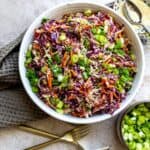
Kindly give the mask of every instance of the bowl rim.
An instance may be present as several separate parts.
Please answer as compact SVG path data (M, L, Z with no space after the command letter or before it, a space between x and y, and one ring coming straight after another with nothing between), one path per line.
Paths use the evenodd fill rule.
M141 104L150 103L150 100L146 99L148 100L143 100L136 102L135 102L127 107L126 110L125 110L118 116L117 121L117 129L116 127L117 131L117 134L121 143L127 148L128 148L128 146L123 137L122 128L122 123L125 116L126 115L130 112L137 106Z
M43 111L49 115L59 120L60 120L71 123L78 124L89 124L103 121L111 118L115 116L125 109L133 99L135 95L139 89L140 85L141 85L144 74L145 63L144 60L144 54L142 45L139 38L136 33L132 28L130 24L122 17L118 15L115 11L108 7L102 4L100 4L97 2L80 2L77 1L73 2L68 2L62 3L56 6L45 11L35 19L29 27L24 36L20 47L19 56L19 61L18 59L19 65L19 74L25 90L28 95L33 102ZM113 115L107 114L103 114L96 117L93 116L88 118L80 118L72 116L68 117L70 116L60 114L50 108L36 96L35 95L29 88L31 88L31 86L29 86L26 84L27 80L24 73L23 72L23 68L25 68L24 63L22 60L23 57L24 59L23 51L24 53L23 48L25 47L27 38L31 33L33 31L32 28L35 27L37 21L48 14L54 11L57 9L67 6L69 7L69 5L75 5L73 4L78 5L84 4L86 5L88 4L90 8L90 5L94 5L100 8L110 12L115 15L115 17L119 18L122 21L120 22L125 22L132 32L136 40L139 45L139 49L141 53L141 63L142 65L138 83L137 82L136 87L130 96L128 102L127 102L121 107L112 114Z

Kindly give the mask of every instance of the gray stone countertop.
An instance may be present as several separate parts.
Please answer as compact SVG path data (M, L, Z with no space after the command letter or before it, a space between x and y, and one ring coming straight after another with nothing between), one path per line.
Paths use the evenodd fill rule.
M40 14L44 10L55 5L68 0L65 0L36 0L0 0L0 27L1 31L0 36L0 47L4 46L11 41L30 25L34 18ZM79 142L84 146L86 150L95 150L103 146L109 145L111 150L125 150L120 144L118 139L116 135L116 123L115 125L116 118L112 118L101 123L98 123L91 125L91 133ZM16 128L10 128L8 129L0 129L0 150L22 150L27 147L42 142L46 141L47 139L27 133L21 131ZM51 132L60 134L72 127L70 126L72 125L50 118L47 119L29 123L31 125L35 126L35 127L44 129ZM150 84L150 68L147 66L150 66L150 48L145 48L145 53L146 67L144 80L142 85L140 89L135 98L136 101L150 98L150 94L149 90ZM66 143L61 142L50 146L43 150L59 150L57 149L66 150L74 150L75 148L74 146ZM104 3L109 2L106 0L99 0L99 2Z

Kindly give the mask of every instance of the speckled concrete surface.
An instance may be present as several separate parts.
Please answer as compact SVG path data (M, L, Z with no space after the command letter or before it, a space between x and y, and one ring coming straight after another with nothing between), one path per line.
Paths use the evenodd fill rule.
M42 11L59 3L63 1L70 1L68 0L54 0L56 1L48 0L0 0L0 19L1 17L0 26L1 31L0 36L0 47L2 47L22 32L32 21L35 17L39 15ZM116 118L91 125L92 130L90 134L81 140L80 143L84 146L86 150L95 150L103 146L109 145L111 150L125 150L120 144L115 131L115 122ZM48 140L43 138L20 131L16 128L11 128L9 129L0 129L0 150L22 150L27 147ZM71 128L71 125L54 119L49 117L48 119L30 123L32 125L36 127L44 129L48 131L60 134L67 130ZM140 89L135 98L137 100L146 99L150 98L149 85L150 87L150 68L148 67L150 64L150 47L145 47L145 51L146 65L147 67L145 71L145 75L143 83ZM46 150L59 150L57 149L66 150L75 150L75 147L72 145L64 143L58 143L43 149ZM107 0L98 0L101 2L107 2Z

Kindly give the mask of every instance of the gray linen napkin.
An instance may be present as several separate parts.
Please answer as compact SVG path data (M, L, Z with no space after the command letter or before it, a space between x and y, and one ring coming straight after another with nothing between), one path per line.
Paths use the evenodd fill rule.
M16 125L30 121L36 120L48 116L44 113L36 106L32 102L26 94L21 84L18 73L18 56L19 44L21 40L22 36L21 34L16 40L12 42L4 48L0 49L0 98L0 127L6 127L14 125Z

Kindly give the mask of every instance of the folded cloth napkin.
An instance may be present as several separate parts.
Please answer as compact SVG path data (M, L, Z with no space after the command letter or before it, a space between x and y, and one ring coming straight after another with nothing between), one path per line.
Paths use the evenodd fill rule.
M6 127L14 125L16 125L27 122L27 121L31 121L46 117L47 115L44 113L36 106L32 102L26 94L22 86L19 78L18 69L18 54L19 44L21 40L22 36L21 34L16 40L12 42L4 48L0 49L0 98L0 127Z

